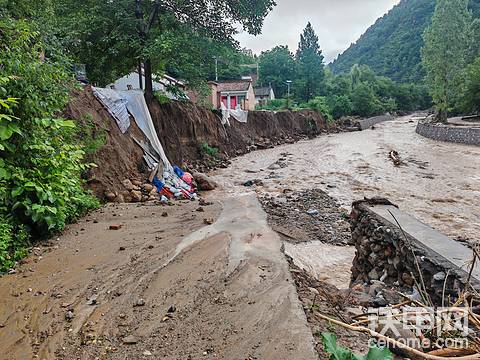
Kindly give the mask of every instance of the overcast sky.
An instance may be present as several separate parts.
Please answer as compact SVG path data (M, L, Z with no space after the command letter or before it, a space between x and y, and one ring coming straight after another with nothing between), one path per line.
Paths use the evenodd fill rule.
M375 20L387 12L401 0L277 0L277 5L265 20L262 34L255 37L242 32L237 37L242 47L250 48L257 54L264 50L268 50L277 45L288 45L291 51L295 51L298 45L300 34L310 20L319 38L320 45L327 63L334 59L340 53L347 49L351 43L355 42Z

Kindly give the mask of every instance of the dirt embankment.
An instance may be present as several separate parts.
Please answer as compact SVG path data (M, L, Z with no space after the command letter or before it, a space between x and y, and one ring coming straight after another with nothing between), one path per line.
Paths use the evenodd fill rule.
M82 128L81 133L91 138L90 141L95 141L100 148L93 154L87 154L87 160L97 165L93 167L86 173L88 189L89 187L98 198L103 199L106 191L125 191L121 182L125 179L134 179L143 180L146 176L142 150L134 141L131 136L139 140L147 140L133 120L130 127L125 134L122 134L115 121L101 103L95 97L89 86L83 90L78 90L72 93L71 98L64 115L68 118L76 120L78 126Z
M241 123L231 118L231 126L222 126L220 113L198 106L190 102L178 102L174 101L164 104L154 101L150 106L151 115L159 138L170 161L183 167L191 169L195 168L204 171L226 161L230 158L260 148L265 148L284 143L291 143L306 137L313 137L327 130L327 123L319 113L307 110L296 112L250 112L247 123ZM96 164L87 174L87 185L99 198L104 199L106 193L115 193L122 194L125 190L122 181L127 179L145 182L147 175L147 170L142 158L143 152L133 139L144 140L146 139L132 118L130 127L125 134L121 133L114 120L99 101L95 97L90 87L86 87L83 91L74 91L66 111L66 116L76 120L80 126L86 130L86 137L100 141L101 146L88 160ZM219 151L217 156L213 158L200 149L205 143Z
M205 143L220 150L220 156L227 158L237 156L256 149L295 141L308 136L313 137L327 130L327 124L324 118L317 112L306 110L295 112L280 112L276 113L263 111L249 112L248 123L241 123L230 117L230 126L222 126L219 113L188 102L172 102L166 104L152 103L150 109L153 121L160 139L170 160L179 165L193 164L202 159L201 145Z

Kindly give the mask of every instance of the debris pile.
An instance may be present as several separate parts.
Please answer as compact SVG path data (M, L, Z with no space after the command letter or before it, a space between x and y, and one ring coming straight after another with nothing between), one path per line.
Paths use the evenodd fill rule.
M265 195L260 198L261 203L269 218L269 222L273 229L287 238L291 242L301 242L317 240L330 244L341 245L346 245L351 242L350 227L348 220L347 210L341 209L337 202L325 192L320 189L310 189L298 192L294 192L288 189L284 189L282 194L277 196ZM257 182L253 180L244 185L252 185Z

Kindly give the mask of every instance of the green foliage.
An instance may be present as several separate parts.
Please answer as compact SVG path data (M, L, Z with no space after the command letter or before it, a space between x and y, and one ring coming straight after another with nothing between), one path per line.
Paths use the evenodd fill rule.
M265 104L260 106L257 106L256 110L262 110L277 111L286 110L287 108L287 99L272 99Z
M63 229L66 223L74 219L88 210L98 205L97 200L83 191L80 175L87 167L82 162L84 151L72 138L73 122L56 117L57 113L65 108L69 86L69 77L64 68L65 62L56 62L48 58L40 60L44 48L38 33L32 30L31 25L24 21L4 18L0 22L0 54L1 72L0 103L0 218L2 226L0 245L0 267L8 267L24 253L23 249L28 240L28 234L35 236L44 236Z
M388 13L379 19L353 44L330 65L331 69L336 73L347 73L355 63L369 65L376 74L388 77L399 82L417 82L422 80L425 74L421 61L421 49L424 43L422 36L425 30L430 24L437 0L403 0ZM470 0L469 5L477 19L480 15L480 0ZM477 39L477 47L479 43Z
M212 147L206 142L205 142L201 144L200 149L202 153L210 156L215 157L217 156L219 151L218 148Z
M323 115L328 121L332 121L333 119L328 101L326 97L318 96L311 100L306 103L300 105L300 108L306 108L315 110Z
M117 77L128 73L138 66L139 61L151 60L153 72L160 75L167 71L173 75L190 81L213 76L214 72L214 57L227 60L234 58L233 53L238 54L233 36L237 30L235 26L240 25L249 33L259 34L265 17L275 4L272 0L250 1L244 0L233 2L226 0L191 1L187 2L173 1L166 6L160 1L142 1L137 9L135 1L129 0L108 1L86 0L79 2L75 0L58 0L54 2L55 20L54 25L58 30L58 34L64 41L69 52L77 62L86 64L88 79L103 85L110 83ZM230 69L239 70L233 63ZM225 66L219 66L220 71L224 72Z
M259 77L260 81L263 86L271 85L274 90L276 97L285 97L287 94L287 80L292 81L295 77L295 60L293 55L287 46L278 46L268 51L262 52L259 58Z
M308 101L317 95L320 95L325 75L323 62L324 58L318 42L318 37L315 33L311 23L309 22L301 35L299 44L295 59L297 65L296 78L294 82L294 89L296 98L304 101Z
M463 97L461 106L466 113L480 113L480 57L478 57L473 63L467 67L465 79L466 79L464 96Z
M338 345L336 335L329 333L322 333L321 335L324 346L325 351L330 355L330 360L393 360L393 356L391 352L386 348L382 349L374 346L370 348L368 353L366 356L360 355L355 354L351 351Z
M438 113L439 120L446 121L447 115L457 101L456 96L460 93L459 88L462 81L463 70L466 64L470 46L472 17L468 9L468 0L437 0L436 6L431 25L426 30L424 34L425 45L422 50L422 62L427 74L426 80Z

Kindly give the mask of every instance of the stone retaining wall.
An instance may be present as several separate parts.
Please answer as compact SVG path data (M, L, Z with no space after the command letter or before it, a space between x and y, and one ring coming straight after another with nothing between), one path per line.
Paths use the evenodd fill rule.
M460 143L471 145L475 145L480 146L480 128L470 127L449 126L441 124L435 124L429 123L425 121L419 121L417 126L416 131L419 135L432 139L436 140L449 142Z
M361 130L369 129L370 128L374 125L382 122L389 121L394 119L394 116L393 116L389 114L385 114L385 115L378 116L365 119L358 120L358 123Z
M415 284L423 282L434 303L440 305L442 301L442 294L445 283L445 296L457 297L467 280L468 274L458 266L425 244L422 239L417 238L403 231L394 223L379 215L374 206L370 203L364 201L354 203L351 215L352 240L356 248L356 255L353 262L352 273L352 285L356 283L369 283L373 280L380 280L386 284L406 288L405 291L412 291ZM448 246L454 247L452 254L457 257L460 252L467 260L471 259L470 250L458 243L452 241ZM417 221L418 230L423 236L426 232L425 225ZM477 279L472 276L470 281L476 288L480 283ZM391 205L381 205L388 210L395 209L399 213L398 209ZM419 276L418 266L421 270L421 276ZM430 229L434 235L434 230Z

